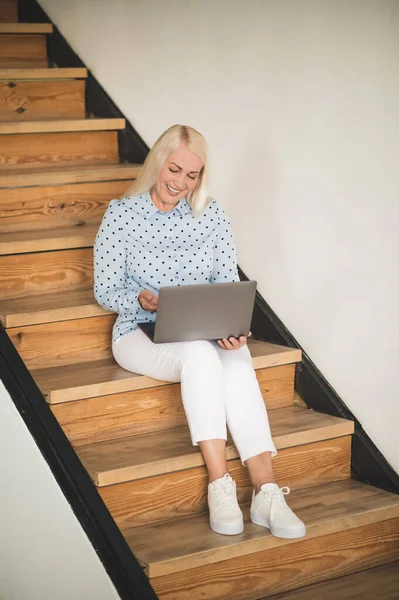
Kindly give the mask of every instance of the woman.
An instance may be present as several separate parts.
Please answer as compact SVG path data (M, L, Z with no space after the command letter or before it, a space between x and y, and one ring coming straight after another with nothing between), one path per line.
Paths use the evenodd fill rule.
M182 398L193 444L200 447L209 474L208 497L211 528L218 533L229 535L240 534L243 529L243 517L237 502L235 484L228 472L225 452L227 424L241 459L248 469L254 489L250 514L252 522L268 528L276 536L290 538L305 536L305 526L286 504L284 496L290 489L278 487L274 480L271 458L276 452L271 436L266 410L253 368L246 337L224 339L217 342L202 341L153 344L137 326L138 322L155 320L158 289L163 286L238 281L235 247L230 225L221 206L208 197L208 153L206 141L200 133L187 126L175 125L162 134L148 155L140 175L123 199L110 201L95 241L95 295L100 306L120 314L114 326L112 348L115 359L125 369L161 380L173 382L181 381Z

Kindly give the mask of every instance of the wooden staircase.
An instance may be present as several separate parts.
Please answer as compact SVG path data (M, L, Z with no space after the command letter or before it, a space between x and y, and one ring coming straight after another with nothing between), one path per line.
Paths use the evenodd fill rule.
M122 195L138 173L141 165L119 164L117 130L125 127L124 119L85 118L85 69L60 69L47 67L46 38L52 25L18 23L16 1L0 0L0 319L131 548L161 600L256 600L317 583L320 597L325 596L337 578L399 560L399 496L350 479L352 422L309 410L294 394L295 364L301 360L301 351L254 340L250 344L253 362L268 410L275 444L279 451L274 463L278 483L291 486L290 505L307 524L307 537L300 540L280 540L247 520L252 485L232 443L228 442L229 471L237 482L238 495L246 516L245 530L240 536L220 536L209 530L206 502L207 476L200 452L190 442L178 384L169 384L125 371L112 360L111 331L116 316L99 307L93 298L93 242L100 221L109 201ZM302 598L301 592L291 592L286 598ZM372 590L372 570L366 588ZM356 598L341 591L340 598Z

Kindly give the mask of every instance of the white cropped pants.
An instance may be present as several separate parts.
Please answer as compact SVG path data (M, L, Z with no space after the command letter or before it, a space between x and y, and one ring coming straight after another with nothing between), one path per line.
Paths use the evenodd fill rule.
M181 382L181 391L183 403L193 444L208 439L227 439L226 422L242 462L265 451L271 451L274 456L276 451L271 435L267 413L252 364L250 353L247 346L234 350L223 350L215 342L201 341L155 344L139 329L138 329L125 335L114 343L112 348L115 359L121 367L127 370L161 380L173 382Z

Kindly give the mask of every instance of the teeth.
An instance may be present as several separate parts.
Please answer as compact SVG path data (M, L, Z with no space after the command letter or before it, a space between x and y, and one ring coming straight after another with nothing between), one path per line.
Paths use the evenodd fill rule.
M171 192L176 194L179 193L180 190L176 190L172 188L172 187L167 184L166 184L168 188Z

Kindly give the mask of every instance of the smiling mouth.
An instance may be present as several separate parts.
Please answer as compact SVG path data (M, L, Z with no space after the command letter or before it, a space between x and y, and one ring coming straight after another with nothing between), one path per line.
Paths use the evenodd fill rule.
M177 190L171 187L170 185L166 184L167 189L173 194L176 195L180 193L181 191L182 190Z

